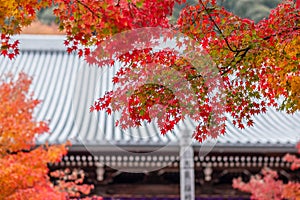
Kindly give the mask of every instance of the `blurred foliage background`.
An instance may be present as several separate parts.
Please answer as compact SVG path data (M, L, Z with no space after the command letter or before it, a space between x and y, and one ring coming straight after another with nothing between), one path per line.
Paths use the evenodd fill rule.
M276 7L281 1L282 0L219 0L219 4L220 4L226 8L226 9L243 18L249 18L257 22L264 18L266 18L269 14L271 10L272 9Z
M54 24L52 23L57 23L56 17L53 13L53 11L55 8L55 6L52 7L44 9L40 9L42 10L38 11L37 16L39 21L44 24L49 25Z
M277 6L282 0L217 0L218 4L225 7L228 11L232 12L237 15L243 18L248 18L254 20L256 23L262 19L267 17L269 14L271 9ZM185 5L175 5L174 14L173 12L172 20L176 20L178 17L181 9L185 7L187 5L193 5L197 4L198 0L187 0Z
M249 18L257 22L264 18L268 16L271 9L277 6L281 1L282 0L218 0L219 5L223 5L226 9L243 18ZM49 25L54 24L52 23L57 23L56 18L53 14L53 9L56 7L51 7L49 8L40 10L38 13L38 20L44 24ZM180 11L187 5L194 5L199 1L195 0L187 0L185 4L178 5L178 4L175 5L174 12L172 18L174 22L179 16Z

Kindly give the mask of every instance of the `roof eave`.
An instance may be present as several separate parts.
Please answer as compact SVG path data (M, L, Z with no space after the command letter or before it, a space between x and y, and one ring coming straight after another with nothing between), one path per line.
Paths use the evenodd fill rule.
M147 153L151 152L154 154L156 153L171 154L173 155L178 153L180 149L179 145L173 144L167 146L161 145L146 145L144 146L131 144L129 145L117 145L119 146L111 145L72 145L69 149L70 153L84 152L88 152L97 154L99 153L104 154L106 153L111 154L119 154L121 155L127 152L142 153ZM265 146L261 145L261 146L254 145L242 146L236 146L232 145L228 146L221 145L217 145L208 153L232 153L237 154L235 153L250 154L264 154L273 153L271 154L277 153L281 154L288 153L297 153L297 150L294 145L283 145L271 146L273 145ZM201 146L195 144L193 147L195 153L201 151Z

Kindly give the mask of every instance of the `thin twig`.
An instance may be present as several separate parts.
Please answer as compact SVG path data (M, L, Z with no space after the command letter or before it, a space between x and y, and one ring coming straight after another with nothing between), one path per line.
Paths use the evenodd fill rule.
M209 11L202 1L203 0L198 1L201 3L205 11L209 17L211 21L212 21L214 25L217 29L223 38L226 44L230 51L234 52L238 52L237 50L233 50L229 43L227 39L220 28L209 13Z
M231 65L235 60L239 54L241 52L237 52L237 53L231 61L226 67L222 67L225 69L227 69L221 73L221 75L225 75L227 73L231 70ZM243 59L246 55L247 53L251 48L249 46L247 49L246 47L242 54L237 58L240 58L236 61L235 65L239 64Z
M77 0L77 4L78 3L83 6L91 12L93 16L96 16L97 18L101 18L101 16L96 14L89 6L79 0Z

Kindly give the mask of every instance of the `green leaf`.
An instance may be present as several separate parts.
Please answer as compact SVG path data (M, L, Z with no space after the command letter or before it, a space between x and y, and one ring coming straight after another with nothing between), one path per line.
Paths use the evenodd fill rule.
M140 1L136 3L136 5L138 8L142 8L143 4L143 1Z

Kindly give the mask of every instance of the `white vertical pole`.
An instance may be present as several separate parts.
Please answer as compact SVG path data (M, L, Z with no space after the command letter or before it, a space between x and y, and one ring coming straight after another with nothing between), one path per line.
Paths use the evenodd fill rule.
M194 168L194 154L193 149L191 145L192 136L191 135L192 132L188 130L184 130L181 137L180 144L180 199L183 200L194 200L195 198Z

